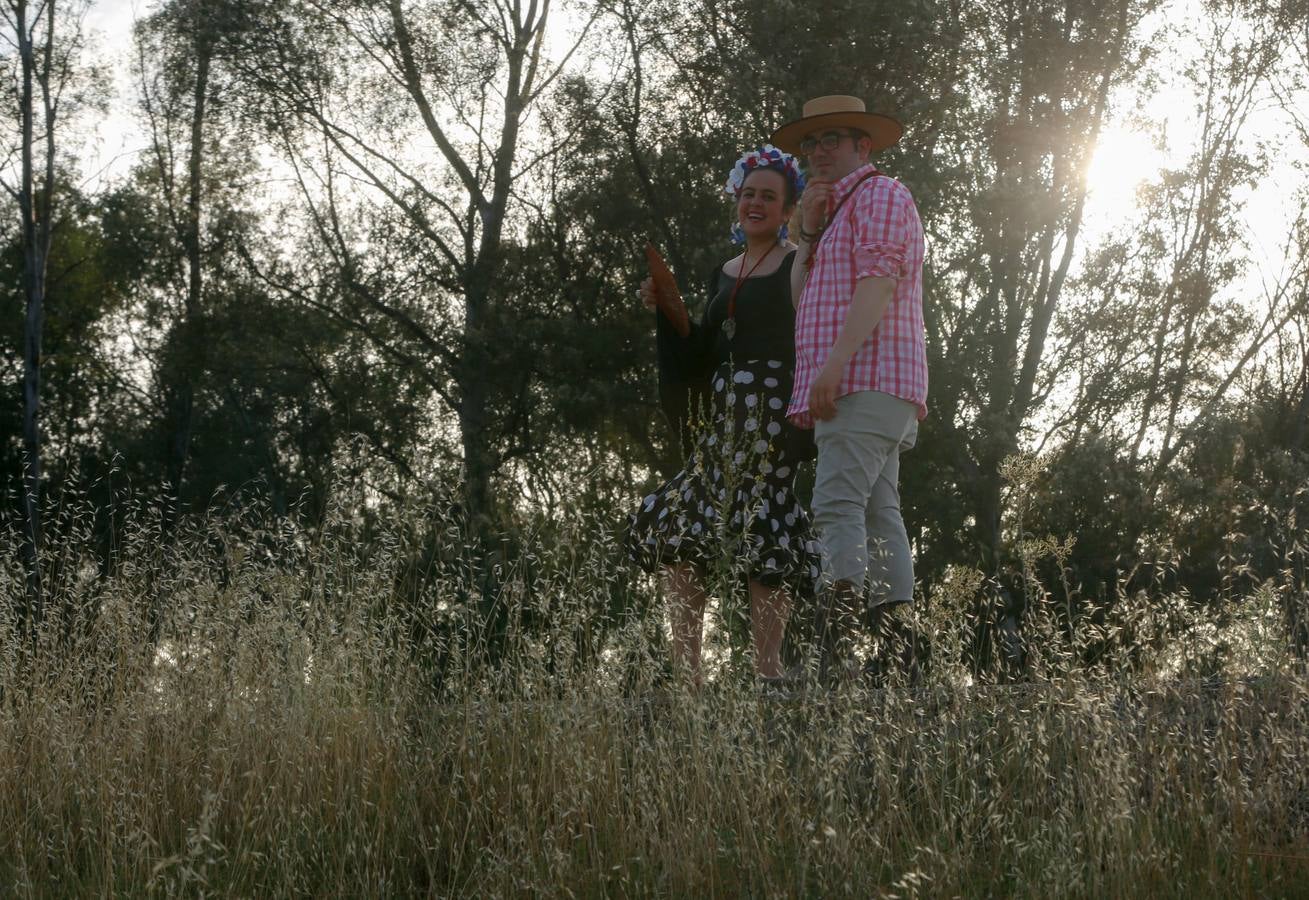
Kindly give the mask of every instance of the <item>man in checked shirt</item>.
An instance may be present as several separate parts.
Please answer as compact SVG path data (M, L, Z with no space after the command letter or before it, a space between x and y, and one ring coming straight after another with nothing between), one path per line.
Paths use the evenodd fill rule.
M914 577L911 551L899 507L899 454L915 445L919 421L926 416L927 370L922 305L923 231L913 199L903 184L878 172L868 156L898 142L903 128L894 119L866 112L864 102L852 96L826 96L805 103L802 118L779 128L770 139L777 148L806 157L809 181L802 197L798 255L792 276L792 295L797 308L795 381L788 415L797 426L814 428L818 454L812 512L824 546L824 590L816 623L823 649L819 675L826 681L856 672L852 651L867 602L878 650L867 666L876 674L893 658L913 672L916 640L899 615L912 602Z

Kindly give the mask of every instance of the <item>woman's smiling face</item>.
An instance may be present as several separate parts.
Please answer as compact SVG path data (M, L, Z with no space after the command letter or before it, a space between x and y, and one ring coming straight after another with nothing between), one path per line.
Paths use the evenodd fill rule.
M773 169L758 169L747 175L737 196L737 210L738 220L747 238L768 237L774 240L779 230L789 219L792 207L787 202L787 179L783 174Z

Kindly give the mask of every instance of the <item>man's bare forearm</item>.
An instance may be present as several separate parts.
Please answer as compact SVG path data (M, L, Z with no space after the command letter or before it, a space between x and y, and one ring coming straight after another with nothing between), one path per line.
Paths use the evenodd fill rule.
M808 275L808 269L804 261L808 259L811 252L811 246L809 242L800 237L797 244L796 256L791 269L790 280L791 296L793 307L798 309L802 292Z

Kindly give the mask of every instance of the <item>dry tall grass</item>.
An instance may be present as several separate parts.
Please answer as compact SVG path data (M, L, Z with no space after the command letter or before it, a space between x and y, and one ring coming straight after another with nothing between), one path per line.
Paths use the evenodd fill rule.
M1269 598L1252 596L1239 671L1205 681L1172 678L1180 656L1207 648L1152 639L1127 668L1081 669L1038 603L1032 609L1032 682L1011 686L970 685L958 623L976 580L962 570L918 611L934 645L933 664L923 685L765 700L727 664L699 697L659 686L662 656L647 619L634 614L602 632L596 618L630 576L602 527L581 520L523 536L520 561L500 571L511 605L505 655L496 671L473 665L476 648L441 637L477 603L474 578L456 577L458 531L424 556L432 578L413 580L413 548L402 525L363 548L346 515L310 532L287 521L207 519L164 546L144 513L105 576L71 515L50 556L59 573L50 616L34 648L6 622L0 707L0 891L9 896L893 896L1152 897L1309 896L1309 680L1258 627ZM1141 635L1161 616L1196 615L1159 596L1131 613ZM4 596L23 590L19 571L5 570ZM447 674L438 686L430 673L437 658Z

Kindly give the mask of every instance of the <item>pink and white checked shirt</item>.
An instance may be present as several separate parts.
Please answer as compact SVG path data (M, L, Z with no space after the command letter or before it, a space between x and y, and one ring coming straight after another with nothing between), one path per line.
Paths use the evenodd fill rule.
M897 278L895 294L876 328L847 364L837 396L864 390L879 390L917 405L919 420L925 418L928 380L922 305L923 229L911 194L900 182L880 175L863 182L827 229L816 250L797 309L795 342L797 358L794 385L788 416L795 425L810 429L814 421L807 408L811 386L826 362L844 324L858 279L879 276ZM863 175L875 169L867 164L833 184L827 216Z

